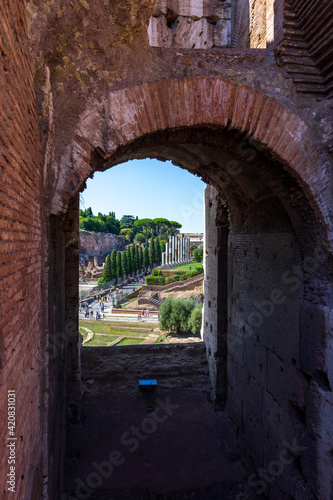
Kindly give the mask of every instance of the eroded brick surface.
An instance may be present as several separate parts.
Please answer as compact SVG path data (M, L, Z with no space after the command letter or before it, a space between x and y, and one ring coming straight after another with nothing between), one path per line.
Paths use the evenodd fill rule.
M58 498L62 491L66 417L77 421L82 393L77 322L78 238L78 194L91 174L127 160L152 156L171 160L215 186L222 207L216 209L215 224L210 220L208 253L213 259L207 266L205 336L212 382L237 427L239 451L258 482L258 470L277 472L272 463L281 462L284 470L265 483L264 494L274 500L291 494L300 499L332 497L332 316L331 312L332 158L332 52L331 35L332 16L330 2L291 0L287 2L256 0L234 2L231 13L227 2L209 2L202 11L203 2L105 1L0 1L0 65L1 299L2 390L17 389L18 469L17 498L42 498L43 481L45 498ZM183 29L178 46L150 47L148 33L149 19L168 24L176 22L170 9L177 13ZM228 226L228 233L223 252L217 251ZM181 45L187 36L199 49ZM216 6L223 7L215 20ZM213 42L202 44L203 35ZM288 465L280 461L292 458Z

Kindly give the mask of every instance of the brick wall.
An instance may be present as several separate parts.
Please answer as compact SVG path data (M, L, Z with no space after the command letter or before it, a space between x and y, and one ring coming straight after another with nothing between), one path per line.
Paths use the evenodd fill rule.
M202 336L207 348L207 357L212 387L216 398L221 402L225 402L226 392L227 339L227 323L228 319L227 302L227 295L228 279L227 275L228 263L228 239L229 227L226 209L222 206L218 191L214 187L209 185L205 191L205 233L204 256L204 267L205 271L204 292L205 300L203 314Z
M250 40L249 39L249 25L250 21L249 14L249 0L237 0L234 4L232 15L232 41L231 46L234 47L246 48L249 47Z
M301 342L299 321L303 286L297 274L297 267L302 268L299 250L292 232L281 232L262 234L231 234L229 256L230 260L228 366L228 409L237 426L240 446L243 450L242 454L250 470L257 471L261 467L269 468L271 462L279 463L279 455L286 453L290 457L288 448L295 441L299 447L304 445L303 436L306 431L305 414L306 397L309 384L308 380L300 365L300 346ZM273 482L264 482L264 492L269 499L281 498L288 493L292 493L290 486L290 478L293 484L304 481L300 472L299 457L290 458L286 472L275 475ZM252 480L251 489L258 494L258 489Z
M24 2L1 0L0 5L0 210L1 243L0 248L1 310L0 314L1 356L1 449L1 498L41 498L43 469L42 455L43 447L43 404L45 374L42 362L43 336L43 308L42 277L41 181L39 140L35 110L35 101L28 44ZM15 495L7 491L5 475L9 473L7 460L8 452L4 445L8 436L7 421L7 390L16 390L16 484Z
M248 47L256 49L259 48L266 48L277 45L281 40L283 36L284 0L238 0L234 5L232 19L233 19L232 32L232 47L244 48Z
M332 3L329 1L315 0L291 0L290 3L297 17L300 29L304 31L305 35L305 39L308 45L309 54L316 64L323 79L323 84L325 88L325 92L329 97L333 97L333 69L332 65L333 53L333 46L332 42L333 30L331 17L332 9Z

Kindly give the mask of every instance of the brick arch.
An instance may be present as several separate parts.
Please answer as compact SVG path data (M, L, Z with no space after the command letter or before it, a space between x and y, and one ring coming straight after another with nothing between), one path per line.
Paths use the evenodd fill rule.
M160 131L207 126L219 127L223 129L238 131L253 140L268 152L272 158L279 161L297 180L313 209L324 219L328 219L325 207L329 206L321 187L326 185L327 165L311 140L305 123L286 106L250 87L220 77L194 77L181 79L163 80L143 84L111 92L103 102L91 106L82 116L74 138L62 160L58 182L51 208L51 213L55 214L66 211L70 198L76 194L93 171L91 160L93 152L97 151L105 159L111 158L121 148L144 136Z

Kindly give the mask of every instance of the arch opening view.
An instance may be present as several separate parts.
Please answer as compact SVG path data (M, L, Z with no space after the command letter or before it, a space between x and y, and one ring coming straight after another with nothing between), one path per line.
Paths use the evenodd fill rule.
M333 59L331 2L316 0L112 0L0 1L0 294L1 458L0 477L3 498L58 500L145 500L223 500L328 500L333 498L333 316L332 312L333 268L333 148ZM93 202L85 189L102 178ZM108 176L122 173L124 180L107 181ZM140 173L132 191L129 187L135 173ZM148 184L158 174L157 188ZM163 200L161 185L168 193Z

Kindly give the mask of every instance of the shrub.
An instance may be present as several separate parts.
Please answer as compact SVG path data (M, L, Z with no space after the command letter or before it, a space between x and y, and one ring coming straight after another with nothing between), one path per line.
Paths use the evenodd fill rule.
M178 270L180 271L176 271L175 274L175 275L179 275L179 276L183 275L187 273L186 271Z
M163 302L159 310L159 322L161 330L177 330L177 333L180 333L181 331L186 332L189 330L188 322L192 311L195 307L195 303L194 299L188 299L184 300L178 299L174 300L172 299L168 299Z
M172 277L172 281L174 282L178 282L180 280L180 276L176 275Z
M202 321L202 304L201 304L197 306L191 311L191 313L190 317L188 321L188 326L192 333L196 335L200 333Z
M98 278L97 283L98 287L99 286L103 285L104 281L104 279L105 278L102 277Z
M167 276L165 279L165 284L167 285L172 283L173 282L173 278L171 276Z
M162 276L147 276L146 279L146 284L149 285L158 285L160 286L165 284L165 278Z
M163 275L162 271L155 268L154 268L151 273L151 276L161 276Z

